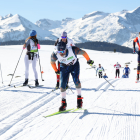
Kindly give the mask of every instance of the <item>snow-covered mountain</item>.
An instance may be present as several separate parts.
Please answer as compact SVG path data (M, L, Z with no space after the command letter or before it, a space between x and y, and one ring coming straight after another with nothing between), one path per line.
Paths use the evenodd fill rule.
M54 29L50 30L54 33L55 36L59 36L62 31L64 30L68 32L68 36L73 39L74 39L75 42L97 41L103 41L113 43L130 47L132 47L132 40L137 36L139 31L140 31L140 7L138 7L138 8L132 11L123 10L123 11L115 13L110 13L110 14L97 11L86 15L81 18L67 23L67 24L68 25L62 26L59 28Z
M54 40L59 37L64 30L68 33L68 37L73 39L75 43L85 42L90 41L103 41L117 44L129 47L132 47L132 40L137 36L139 31L140 31L140 7L139 7L132 11L130 11L124 10L120 12L112 13L106 13L99 11L95 11L91 13L84 15L82 18L78 19L67 18L60 21L57 20L55 21L47 19L42 19L38 20L35 24L18 15L14 15L14 16L10 14L4 17L0 17L0 41L17 40L25 39L28 35L30 30L33 29L37 30L39 39L49 39Z
M56 39L56 37L51 34L51 31L49 31L43 30L33 23L28 20L17 14L13 16L13 15L10 14L4 17L0 17L0 40L1 42L13 40L22 40L26 39L29 35L30 30L34 29L35 30L37 31L38 38L42 40L48 39L52 40L50 39Z

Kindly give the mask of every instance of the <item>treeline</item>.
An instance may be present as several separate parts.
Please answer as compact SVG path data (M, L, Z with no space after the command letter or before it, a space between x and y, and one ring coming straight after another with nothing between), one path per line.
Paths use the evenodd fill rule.
M94 50L101 51L106 51L117 52L128 53L132 53L133 51L132 49L127 47L118 45L116 44L104 42L86 42L84 43L79 43L75 44L77 47L81 48ZM0 45L23 45L25 42L25 40L20 40L18 41L14 41L0 42ZM55 41L49 40L41 40L39 41L40 45L54 45Z
M103 42L86 42L84 43L79 43L75 45L78 47L88 49L100 51L107 51L118 52L127 53L131 53L134 51L132 49L127 47L111 43Z

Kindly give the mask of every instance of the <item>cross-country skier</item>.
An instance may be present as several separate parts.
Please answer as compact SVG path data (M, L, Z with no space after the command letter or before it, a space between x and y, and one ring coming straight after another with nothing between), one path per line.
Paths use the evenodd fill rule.
M140 31L139 33L139 37L136 37L133 42L133 50L134 54L136 50L135 47L136 42L137 42L138 48L138 61L137 72L137 76L136 81L137 83L139 79L140 69Z
M99 66L96 71L96 77L97 75L97 71L100 79L101 77L102 79L102 73L104 70L104 69L101 65L100 63Z
M61 41L65 43L66 43L66 48L68 48L72 46L76 46L75 45L72 39L69 39L67 36L67 32L63 31L61 35L61 36L60 40L59 37L55 43L55 47L57 44L57 43ZM60 77L61 76L57 74L57 80L56 89L60 88L59 87ZM60 64L58 60L58 70L60 70ZM67 80L67 84L66 88L68 88L68 82ZM56 47L54 48L57 49ZM68 80L69 80L69 79L68 78Z
M117 74L119 79L121 77L119 77L121 65L117 62L114 66L115 69L116 67L116 77L114 78L117 78Z
M108 78L108 75L107 77L106 72L103 77L104 78Z
M79 48L74 46L66 48L66 43L65 43L61 41L57 43L57 50L54 51L51 56L51 64L56 74L60 74L60 80L61 82L60 89L62 97L62 104L59 109L59 111L63 111L66 110L67 103L66 102L66 87L67 81L69 77L70 72L72 74L73 80L75 84L78 96L77 97L77 108L82 108L82 101L83 97L81 97L81 84L79 79L79 75L80 71L79 62L77 58L77 55L83 55L86 59L88 64L92 65L95 62L91 60L86 52ZM56 66L56 61L57 59L60 63L60 72Z
M126 78L129 78L130 70L130 68L128 66L127 64L123 71L124 75L125 73Z
M38 55L38 48L37 43L38 45L37 32L35 30L31 30L29 34L29 36L26 40L24 45L22 45L24 46L22 47L27 49L27 52L24 59L25 65L25 83L24 81L23 86L26 86L28 84L29 70L29 65L30 61L32 63L32 67L34 72L35 80L35 86L38 86L39 85L38 78L38 74L36 68L37 61L39 56Z

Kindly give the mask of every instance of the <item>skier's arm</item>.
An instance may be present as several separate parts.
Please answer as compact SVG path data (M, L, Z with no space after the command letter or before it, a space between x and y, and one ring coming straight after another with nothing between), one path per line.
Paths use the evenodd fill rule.
M56 63L55 63L57 59L56 55L54 54L56 53L52 53L51 58L51 62L50 62L55 72L59 71L58 70L56 66Z
M73 51L74 49L75 55L83 55L86 59L88 62L90 60L89 55L83 50L77 47L74 47L72 46Z
M59 38L58 38L55 43L54 45L57 46L58 42L59 42Z
M71 46L75 46L75 45L72 39L71 41Z
M104 72L104 68L102 66L102 68Z
M135 50L135 45L137 41L139 47L138 38L137 36L133 41L133 49L134 53L136 49Z
M96 72L96 76L97 76L98 68L97 68Z
M27 48L28 51L30 51L30 39L28 39L27 42L25 42L24 46L23 44L23 49Z
M129 71L129 75L130 73L130 68L128 69Z

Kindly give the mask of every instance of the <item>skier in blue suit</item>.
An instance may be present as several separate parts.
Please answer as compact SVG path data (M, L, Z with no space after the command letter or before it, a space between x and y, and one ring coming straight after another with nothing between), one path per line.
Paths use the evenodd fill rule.
M106 72L103 77L104 78L108 78L108 75L107 77Z
M126 78L129 78L130 70L130 69L127 64L125 68L124 68L123 72L126 76ZM125 78L124 76L123 78Z

